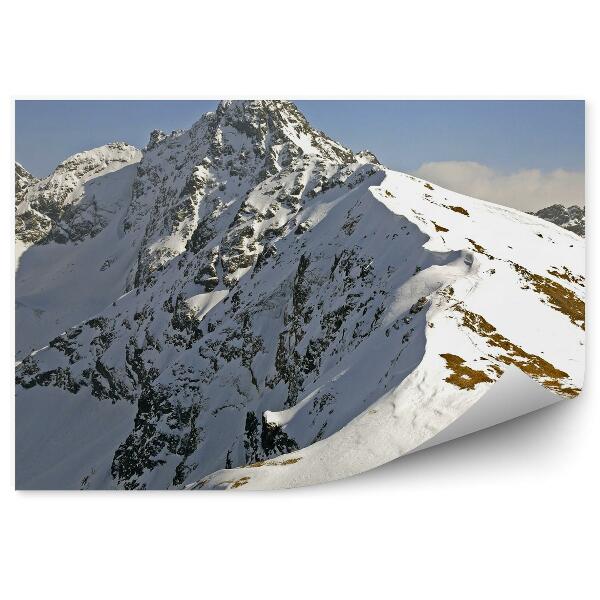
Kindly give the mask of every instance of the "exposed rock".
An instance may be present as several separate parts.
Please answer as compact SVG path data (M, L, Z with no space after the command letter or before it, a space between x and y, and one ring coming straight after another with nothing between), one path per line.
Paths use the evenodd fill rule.
M542 209L536 212L530 213L575 233L581 237L585 237L585 208L574 205L569 207L559 204L555 204Z
M58 487L139 489L213 485L205 482L215 471L243 468L256 472L321 468L300 454L309 448L326 448L383 406L387 415L380 425L385 446L372 451L343 438L360 465L432 435L472 405L510 363L559 394L573 395L580 386L579 364L583 318L583 275L572 234L538 237L538 219L520 223L506 217L503 209L459 196L382 167L368 151L356 154L312 128L292 103L280 101L225 101L185 132L153 132L143 153L120 143L68 158L50 177L39 181L17 167L17 234L41 265L23 264L17 275L17 301L26 321L53 332L36 345L24 338L17 373L17 402L32 401L21 406L59 406L49 419L38 422L32 462L16 472L36 475L18 484L28 487L49 476ZM509 340L504 311L492 306L479 320L466 314L466 300L493 297L500 285L506 306L540 306L544 327L540 326L537 313L526 316ZM78 426L81 414L93 424L80 436L57 436L49 446L40 432ZM229 488L252 488L254 475L223 476ZM558 327L572 334L556 344L551 334ZM58 325L55 317L60 303L68 307ZM544 358L537 347L541 336L546 342ZM118 416L109 428L106 414ZM539 249L532 257L522 247ZM56 289L65 280L68 293ZM366 437L353 429L356 441Z

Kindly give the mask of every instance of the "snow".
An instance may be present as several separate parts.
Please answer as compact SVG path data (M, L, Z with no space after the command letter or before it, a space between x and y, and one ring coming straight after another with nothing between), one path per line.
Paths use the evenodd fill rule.
M113 487L106 467L122 439L131 428L136 408L125 402L113 404L90 400L87 396L80 394L74 395L61 390L54 390L51 398L46 397L39 389L24 390L16 404L16 479L15 484L17 489L79 489L86 486L81 483L86 476L97 475L104 486Z
M556 318L555 310L518 286L508 284L515 272L504 262L515 259L532 271L545 273L553 266L567 263L577 273L584 273L583 243L577 236L519 212L460 195L438 187L428 191L429 199L424 199L423 182L404 174L387 171L381 185L371 188L373 196L396 214L412 218L431 238L422 246L439 253L463 249L456 260L441 267L432 266L411 278L408 299L399 288L396 302L391 303L389 320L405 311L409 302L421 295L429 295L435 288L451 282L469 310L482 314L511 340L568 372L576 385L582 385L584 364L584 333L576 330L567 318ZM222 470L189 487L221 489L245 478L241 489L267 489L315 484L356 474L383 464L417 448L433 438L470 409L490 386L480 384L477 391L459 393L443 383L444 369L434 357L449 351L475 362L481 350L473 345L473 340L458 331L455 322L432 307L426 316L435 328L427 330L427 345L420 363L400 385L382 396L340 430L327 439L258 467ZM337 377L347 377L351 384L343 391L368 398L368 389L383 358L375 336L372 345L365 344L356 366L342 371ZM306 423L294 424L304 405L300 403L287 411L267 414L269 421L287 425L294 438L306 429ZM480 256L469 259L463 250L469 246L465 239L476 234L478 243L495 255L494 261ZM444 208L442 204L463 207L470 216ZM501 420L526 412L517 406ZM434 221L448 228L449 232L435 232ZM485 275L492 261L496 270L493 278ZM420 280L425 280L422 288L415 287ZM488 425L495 424L487 412Z
M116 170L112 169L102 177L95 179L86 186L85 195L95 195L97 204L110 216L109 225L97 236L78 243L34 245L27 246L18 240L17 247L20 252L15 279L17 303L16 308L16 352L18 359L46 343L58 334L99 312L125 292L126 280L138 250L137 245L121 235L121 220L128 207L131 187L136 168L134 164Z
M252 102L225 102L185 132L156 136L140 157L85 182L79 202L93 195L106 223L100 231L77 242L35 244L23 253L17 271L17 356L20 360L17 401L28 452L17 453L22 486L80 487L107 487L259 489L313 484L359 473L409 452L433 439L468 411L514 367L505 356L515 352L564 372L557 381L538 374L535 383L576 390L583 384L584 334L581 324L559 310L525 278L528 271L583 299L584 243L580 237L531 215L457 194L411 176L383 168L367 152L355 155L307 126L292 106L278 101ZM465 325L465 313L482 316L513 350L506 350L482 331ZM446 356L453 356L480 378L469 385L457 385ZM60 440L62 428L74 433L55 445L43 434L46 423ZM570 277L552 275L567 267Z

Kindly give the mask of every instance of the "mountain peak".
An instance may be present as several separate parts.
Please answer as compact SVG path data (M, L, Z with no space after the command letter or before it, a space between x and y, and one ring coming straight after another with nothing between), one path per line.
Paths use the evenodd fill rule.
M284 146L297 149L301 155L318 155L325 159L346 163L355 160L354 153L322 132L313 128L303 114L293 102L284 100L222 100L214 113L219 129L229 131L236 130L264 147L271 146Z
M22 177L30 178L34 178L32 174L21 164L20 163L15 161L15 172L17 176Z
M567 207L562 204L554 204L532 213L536 216L575 233L581 237L585 237L585 207L581 207L574 205Z
M376 165L368 152L355 154L312 127L292 102L266 100L226 101L184 133L152 134L156 145L142 152L112 145L71 157L51 176L28 186L16 212L17 237L28 254L19 264L16 280L17 422L16 484L20 488L75 488L286 487L319 482L372 468L424 444L470 409L508 369L519 371L553 392L572 398L581 390L584 365L584 240L536 217L454 193L417 178Z
M99 207L101 194L86 197L86 185L93 180L119 170L125 166L138 162L141 157L141 151L126 142L114 142L93 149L77 153L63 160L49 176L39 180L30 175L18 162L15 168L15 195L17 208L16 225L16 237L26 244L35 243L77 241L88 235L95 234L108 223L108 214L99 214L107 208Z
M22 201L29 187L39 181L19 163L15 161L15 203L18 204Z
M250 114L257 111L278 112L282 111L299 112L295 104L290 101L282 100L254 99L252 100L221 100L218 105L217 110L218 114L232 113L237 114Z
M117 141L102 146L76 153L68 157L57 166L54 173L59 173L62 171L76 171L82 175L90 170L94 170L100 167L104 167L114 162L128 162L135 158L139 154L139 150L134 146L122 141Z

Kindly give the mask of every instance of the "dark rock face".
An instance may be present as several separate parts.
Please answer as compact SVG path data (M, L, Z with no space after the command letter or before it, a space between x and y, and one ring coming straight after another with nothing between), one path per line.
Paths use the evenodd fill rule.
M560 204L556 204L542 209L532 214L575 233L581 237L585 237L585 209L575 205L568 207Z
M299 448L298 442L267 414L295 406L306 388L313 385L339 353L359 345L378 326L385 295L386 276L375 284L371 257L358 244L360 218L359 199L382 178L382 168L370 153L357 155L311 128L294 104L280 101L222 102L216 112L205 115L189 131L167 134L155 131L138 164L122 162L134 171L130 201L119 224L121 237L138 249L124 295L96 316L54 338L48 349L24 359L17 368L17 386L27 390L55 387L72 394L89 394L95 402L132 404L136 410L129 434L119 443L105 476L118 488L174 487L220 468L264 460ZM33 244L84 242L106 226L102 211L94 206L93 187L79 186L93 172L100 182L113 175L100 172L128 156L133 162L139 158L125 147L108 147L108 157L74 157L59 166L51 178L36 183L21 172L22 205L42 222L38 227L23 220L20 226ZM303 218L303 213L346 194L354 199L355 210L334 213L332 231L322 238L311 237L317 218ZM336 395L324 392L318 398L328 398L312 416L311 441L331 434L327 421L335 411ZM85 478L86 486L100 485L100 473Z
M235 272L255 264L258 254L255 226L281 213L281 208L299 212L308 183L322 192L322 184L329 181L329 171L358 161L353 153L312 128L293 103L275 100L271 101L222 101L215 112L203 116L189 131L166 134L154 131L139 166L133 188L133 199L124 224L124 230L137 232L143 238L131 288L154 281L154 272L179 254L178 246L183 239L186 249L194 251L200 263L213 262L205 252L218 246L219 262L223 273L218 279L230 288L235 282ZM262 195L272 195L272 206L264 212L256 208L251 200ZM360 162L368 162L369 153Z
M37 184L38 180L31 175L27 170L18 163L15 163L15 206L16 212L15 221L15 230L16 238L26 243L34 243L44 237L52 226L49 218L32 208L25 205L24 200L27 195L28 190Z
M18 163L15 163L15 204L19 204L23 199L27 190L30 186L35 184L38 180L26 170L23 166Z

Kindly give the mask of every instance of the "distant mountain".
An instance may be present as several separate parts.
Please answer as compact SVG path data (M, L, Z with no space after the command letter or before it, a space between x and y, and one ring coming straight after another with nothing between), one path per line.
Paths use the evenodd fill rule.
M17 211L16 215L16 237L23 245L23 249L33 243L80 241L88 236L94 236L105 227L112 213L112 206L97 199L99 177L118 170L124 166L139 161L142 153L132 146L124 143L114 143L77 154L60 163L51 175L41 180L34 178L19 164L15 166Z
M166 134L156 130L144 151L123 144L111 145L69 158L48 178L39 181L17 171L17 238L22 251L16 274L17 322L16 487L125 489L290 487L334 479L369 469L417 448L462 415L511 367L556 393L571 398L582 388L584 359L584 241L531 215L450 192L412 176L386 169L368 152L354 153L312 127L293 103L281 101L223 101L188 130Z
M35 177L28 172L23 166L16 162L15 167L15 203L19 204L23 199L27 189L38 181Z
M582 237L585 237L585 209L575 205L569 207L559 204L555 204L529 214L533 214L543 219L553 223L563 228L573 232Z

